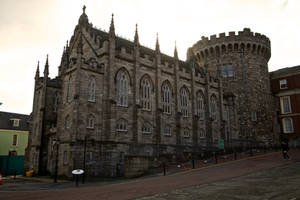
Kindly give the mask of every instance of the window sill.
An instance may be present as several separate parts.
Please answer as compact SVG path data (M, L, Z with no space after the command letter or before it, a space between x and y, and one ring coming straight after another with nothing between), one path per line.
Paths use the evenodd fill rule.
M124 132L122 133L126 132L127 134L128 130L115 130L118 132Z
M128 108L130 106L126 105L121 105L117 104L118 107Z
M165 115L171 116L173 114L171 113L163 112L164 116Z
M172 137L172 135L170 134L164 134L165 137Z
M96 101L94 100L88 100L88 102L92 103L96 103Z
M94 130L96 128L92 127L86 127L86 129Z

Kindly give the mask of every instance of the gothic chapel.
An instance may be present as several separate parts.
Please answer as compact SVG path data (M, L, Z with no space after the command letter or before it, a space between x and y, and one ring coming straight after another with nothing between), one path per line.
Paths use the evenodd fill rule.
M114 176L128 174L147 169L161 160L177 161L189 159L202 153L217 150L219 140L225 141L225 148L231 148L238 143L239 139L235 106L236 100L234 93L223 93L222 84L219 73L209 73L206 65L200 66L192 55L186 62L178 59L176 44L173 57L161 53L158 38L154 50L140 45L137 26L135 31L134 40L130 41L116 36L113 15L108 33L97 29L89 21L84 7L71 39L65 46L58 71L58 76L52 79L49 76L49 67L48 56L45 64L43 77L41 77L38 63L35 80L33 107L31 115L31 127L25 161L25 168L32 169L40 175L53 174L55 169L56 155L58 160L58 174L70 177L72 169L85 169L86 173L93 176Z

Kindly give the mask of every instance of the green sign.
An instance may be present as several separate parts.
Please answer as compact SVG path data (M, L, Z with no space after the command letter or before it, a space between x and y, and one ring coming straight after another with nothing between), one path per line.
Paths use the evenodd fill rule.
M223 139L219 139L219 149L224 149L224 140Z

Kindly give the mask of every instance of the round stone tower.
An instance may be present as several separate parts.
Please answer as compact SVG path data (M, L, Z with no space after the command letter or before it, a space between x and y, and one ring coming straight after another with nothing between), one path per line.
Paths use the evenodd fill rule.
M237 113L235 117L238 119L238 130L240 139L246 139L250 140L263 141L267 143L273 143L274 137L274 116L273 99L271 95L268 68L268 64L271 54L270 40L264 35L252 32L247 27L243 31L239 31L237 35L235 32L229 32L229 36L222 32L219 36L213 35L210 38L204 37L190 48L187 53L187 59L193 56L195 57L200 66L206 67L212 73L219 74L222 80L224 95L232 93L235 97L235 101Z

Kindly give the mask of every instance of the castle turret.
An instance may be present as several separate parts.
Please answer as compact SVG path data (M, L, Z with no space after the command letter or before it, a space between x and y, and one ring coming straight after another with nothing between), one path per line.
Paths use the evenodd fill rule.
M258 33L253 33L248 27L236 34L231 31L227 36L222 32L219 36L213 35L210 38L204 37L189 49L187 53L188 60L194 55L200 66L206 65L209 72L216 75L219 73L221 76L223 89L224 93L230 93L234 94L238 97L236 103L238 107L237 109L239 120L239 133L241 138L245 138L257 140L269 141L273 139L269 137L274 129L272 119L267 117L267 110L272 110L272 107L268 71L268 64L271 54L270 40L265 36Z

